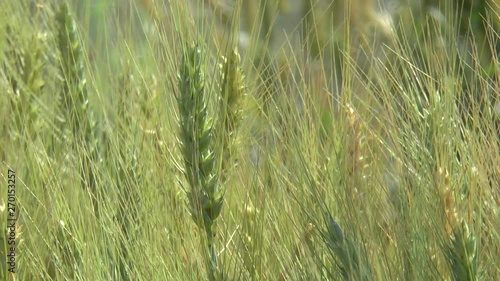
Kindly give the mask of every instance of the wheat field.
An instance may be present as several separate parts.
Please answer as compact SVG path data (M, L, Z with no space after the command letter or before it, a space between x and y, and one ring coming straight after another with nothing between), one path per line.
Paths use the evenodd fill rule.
M0 224L0 280L401 280L500 280L500 1L405 0L268 0L264 1L236 0L83 0L1 0L0 5Z

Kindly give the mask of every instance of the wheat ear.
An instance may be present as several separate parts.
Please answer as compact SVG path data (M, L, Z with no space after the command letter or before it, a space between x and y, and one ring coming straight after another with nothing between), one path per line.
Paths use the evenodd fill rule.
M230 162L233 155L234 146L236 138L236 130L241 120L242 116L241 104L242 100L245 95L245 87L244 76L240 64L240 57L236 47L226 57L222 57L221 71L222 81L222 86L219 99L220 103L219 130L222 140L223 153L221 161L222 161L221 170L222 182L225 182L228 168L227 163Z
M42 48L39 46L43 44L41 36L34 36L30 41L29 47L23 46L17 35L15 28L7 25L7 50L5 51L6 59L4 63L7 71L7 78L10 84L13 94L11 100L11 108L15 109L14 119L17 127L21 131L24 126L26 131L30 133L37 127L34 127L37 108L34 101L36 96L40 94L41 90L45 84L43 77L43 73L44 57Z
M216 155L214 147L212 120L208 117L207 102L207 95L205 91L205 80L203 68L204 55L199 44L190 47L184 48L183 61L178 82L180 93L177 97L178 108L180 115L180 139L184 161L184 174L190 186L188 195L192 217L197 225L206 232L211 260L209 267L211 280L214 280L218 268L214 240L216 227L215 223L220 214L223 205L224 193L219 186L220 173L216 167Z
M63 1L56 15L56 20L58 24L58 45L60 53L62 72L65 80L62 99L63 101L63 108L72 127L75 144L79 141L83 141L84 147L84 155L81 160L82 162L82 184L84 188L88 188L93 202L95 212L97 215L96 182L96 177L91 167L91 163L97 161L99 157L95 135L95 123L93 119L92 113L89 108L86 81L83 60L82 48L77 35L76 25L69 11L67 4Z
M60 53L62 72L65 80L62 101L63 99L63 105L68 113L73 126L74 134L79 134L80 129L86 125L83 121L87 118L82 118L88 110L88 102L85 76L82 55L82 49L77 34L76 25L69 11L67 4L63 2L57 12L56 19L58 26L58 45Z

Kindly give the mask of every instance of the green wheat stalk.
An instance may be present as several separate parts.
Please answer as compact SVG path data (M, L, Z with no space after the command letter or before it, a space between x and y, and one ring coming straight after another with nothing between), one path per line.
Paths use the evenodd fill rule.
M320 23L316 17L315 11L316 11L319 0L304 0L303 12L302 10L304 20L302 28L303 35L305 39L307 46L312 57L316 58L320 55L322 47L320 46L324 43L322 37L320 33L321 29Z
M44 54L40 45L43 44L41 36L35 35L28 41L29 47L22 43L15 28L7 24L6 32L7 34L6 39L7 47L5 51L5 55L4 66L6 70L8 80L13 93L10 100L11 104L11 108L15 109L14 120L19 131L26 131L33 135L35 120L37 111L36 98L40 96L41 91L45 84L43 77Z
M223 152L222 159L222 182L225 182L227 173L227 163L230 162L233 155L235 144L236 134L236 130L242 118L242 111L241 106L243 98L245 95L245 85L243 72L240 66L240 55L235 47L226 57L222 57L223 64L221 64L222 84L220 96L219 100L220 102L219 118L221 127L220 131L222 139Z
M109 159L112 159L114 154L118 155L118 161L116 161L116 181L119 185L119 190L120 194L118 211L116 216L121 228L123 235L126 239L120 241L121 246L121 250L118 268L119 273L122 280L131 280L131 273L133 272L134 264L131 260L130 255L130 249L126 246L136 242L136 227L140 221L138 214L141 198L137 191L137 187L141 185L142 177L136 144L129 145L123 138L119 138L118 143L119 151L115 153L110 152ZM127 101L130 101L136 93L133 76L129 62L126 62L123 73L119 77L117 86L121 93L118 100L117 113L120 121L118 127L123 132L127 132L127 128L132 127L133 121L131 115L127 113L132 109Z
M64 1L60 6L59 10L56 15L56 21L58 25L58 32L57 41L60 53L61 65L62 72L65 80L62 98L63 106L67 119L71 123L75 143L81 140L84 144L84 155L82 159L82 185L86 188L88 187L93 200L95 214L98 211L96 199L96 176L91 168L91 163L95 162L99 159L95 135L95 123L89 106L86 79L83 62L83 55L81 45L78 38L75 22L71 15L67 5Z
M219 275L219 270L215 245L216 221L222 210L225 190L224 185L229 165L227 163L231 161L237 126L241 119L241 100L245 94L244 77L240 65L240 57L236 49L229 52L220 65L221 79L219 97L219 118L212 118L208 112L208 94L205 87L204 60L204 53L199 45L192 45L184 49L182 65L177 83L180 93L176 96L180 117L180 142L182 147L181 151L184 161L184 168L183 172L190 187L188 196L191 215L198 227L205 230L208 242L210 256L209 267L210 273L209 280L216 280ZM215 125L213 120L217 121Z
M184 174L190 186L188 193L191 215L196 224L206 232L211 260L209 264L210 280L215 280L218 269L217 257L214 242L216 227L215 223L221 212L224 198L224 192L219 185L220 172L216 166L216 152L213 146L214 142L212 120L208 117L207 102L207 94L205 88L205 80L203 68L204 55L199 44L184 48L183 61L178 82L180 93L177 97L178 108L180 115L180 141L182 145L182 153L184 160Z

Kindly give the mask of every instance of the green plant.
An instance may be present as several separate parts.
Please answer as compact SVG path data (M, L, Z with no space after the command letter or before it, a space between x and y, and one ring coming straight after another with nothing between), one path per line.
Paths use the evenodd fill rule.
M184 55L178 84L180 92L177 97L180 119L180 139L182 147L181 151L184 159L184 173L190 187L188 194L192 216L198 227L205 230L210 254L210 279L217 279L218 263L215 248L216 220L219 216L223 206L225 189L224 184L226 180L228 169L232 167L226 164L231 161L231 154L236 134L236 128L241 117L241 107L240 103L245 91L242 72L239 65L239 55L236 49L232 50L227 57L223 57L223 62L221 66L222 78L220 93L218 93L219 105L219 114L216 125L213 124L214 117L210 116L208 111L209 95L205 89L204 56L201 45L194 45L186 48ZM221 139L221 143L217 143L216 135Z
M245 95L245 87L244 76L240 64L240 56L236 48L235 50L230 51L227 57L222 57L223 62L221 66L222 78L222 86L219 101L219 133L222 139L222 166L221 170L222 174L222 181L225 182L227 170L233 167L226 164L232 161L232 152L237 144L236 141L236 130L242 118L242 101Z
M73 134L73 148L75 149L79 147L83 149L81 155L79 166L81 170L82 186L87 190L94 203L94 211L98 215L98 209L96 185L96 176L92 165L96 163L99 159L96 135L96 125L93 118L93 114L89 107L87 83L83 60L83 53L76 29L76 24L71 15L67 4L64 1L60 6L56 15L57 29L57 41L60 53L60 64L64 79L62 94L62 106L66 119L63 128L69 126Z
M64 89L62 92L62 105L68 116L68 123L73 131L75 138L85 137L92 128L86 114L88 110L87 81L85 77L85 72L83 62L83 55L76 28L76 24L71 15L67 4L64 1L60 6L56 15L57 29L57 41L60 53L60 57L61 71L64 76Z
M42 47L43 43L42 35L38 33L33 35L29 42L29 47L21 47L24 45L15 33L15 27L7 26L7 45L5 66L8 74L12 92L11 98L11 106L15 111L14 118L16 125L21 131L34 132L38 130L36 121L37 107L37 100L45 83L43 76L43 65L45 60Z
M216 165L216 151L214 151L213 130L212 120L208 114L208 95L205 91L204 55L199 45L185 47L179 80L179 93L177 97L180 116L180 133L181 149L184 160L184 174L190 187L188 195L192 217L199 228L205 230L208 243L210 259L208 268L211 280L215 280L218 269L217 256L215 248L215 242L216 220L219 216L223 205L224 193L219 184L220 173Z
M443 249L450 272L451 272L452 280L456 281L463 280L471 281L480 280L480 276L478 270L478 266L477 245L476 238L470 230L465 222L456 226L453 230L453 232L448 241L443 245Z
M15 280L215 280L497 280L500 251L498 186L500 182L499 100L498 6L495 1L387 1L359 0L280 0L266 1L214 0L163 1L143 0L50 0L42 1L0 1L0 93L7 93L0 103L0 161L15 169L19 180L16 193L22 229ZM0 196L6 196L5 183L0 185Z

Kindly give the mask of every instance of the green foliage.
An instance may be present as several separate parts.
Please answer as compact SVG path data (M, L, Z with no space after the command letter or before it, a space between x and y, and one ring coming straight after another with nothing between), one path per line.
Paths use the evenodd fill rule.
M199 0L162 2L147 0L47 1L0 1L0 93L0 141L1 179L5 179L6 164L16 171L18 220L17 274L5 277L5 232L0 232L1 277L25 280L497 280L500 249L498 193L500 169L499 30L496 1L383 1L358 0L346 1L308 0L242 1ZM4 231L6 210L2 202L0 210ZM7 194L3 183L0 194Z

